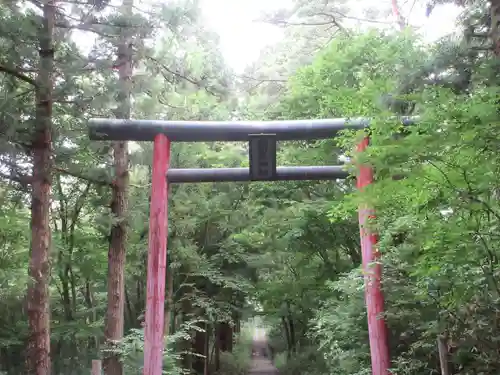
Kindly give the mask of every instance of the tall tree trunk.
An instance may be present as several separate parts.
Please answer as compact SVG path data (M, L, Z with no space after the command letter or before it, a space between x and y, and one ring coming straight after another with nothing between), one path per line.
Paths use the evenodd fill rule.
M108 300L105 331L106 342L109 348L113 348L123 337L124 329L124 309L125 297L124 272L126 256L127 224L126 218L128 205L128 142L115 142L113 146L115 171L115 176L112 193L111 211L116 220L111 230L108 257ZM117 96L118 105L115 114L116 118L129 119L131 111L131 99L132 53L131 42L129 37L130 29L123 29L118 47L117 60L114 66L119 70L119 90ZM109 351L103 362L104 370L107 375L123 375L123 368L118 356ZM133 0L123 0L122 13L125 17L133 15Z
M236 314L235 318L235 322L234 331L236 334L240 334L241 330L241 324L240 315L238 314Z
M210 322L206 322L205 325L206 330L205 335L204 356L205 354L204 371L203 375L209 375L210 371L210 344L210 340L212 333L212 326Z
M193 356L192 363L192 368L195 374L200 375L205 375L206 354L205 349L206 351L207 329L207 324L204 322L200 322L196 325L200 328L195 330L193 343L192 347L192 351L195 355Z
M500 0L491 0L490 3L491 4L490 13L491 20L490 35L493 43L494 51L497 57L500 57Z
M216 323L215 324L215 329L214 350L214 368L216 372L220 370L220 357L221 347L220 336L220 332L219 332L221 328L220 324Z
M50 245L51 241L50 224L51 167L52 97L52 77L54 60L53 41L53 32L55 17L55 0L43 0L43 21L39 36L39 49L40 63L36 91L36 119L35 132L32 145L33 155L33 171L32 192L31 225L32 234L31 241L31 255L29 267L30 282L28 286L27 305L30 333L28 347L27 367L30 374L47 375L51 374L50 347L50 313L48 284L50 280Z
M288 322L289 328L290 338L291 350L294 354L296 352L296 348L297 342L295 330L295 323L292 315L290 314L288 318Z
M439 362L440 362L441 375L450 375L448 363L448 354L447 339L447 335L438 335L437 341L438 351Z
M292 350L292 340L290 334L288 323L285 317L283 315L281 318L283 330L284 330L286 340L287 344L287 358L289 359L291 358Z
M228 322L220 322L219 325L218 333L219 337L218 339L220 344L220 350L223 351L228 352L232 352L233 348L233 332L231 326Z

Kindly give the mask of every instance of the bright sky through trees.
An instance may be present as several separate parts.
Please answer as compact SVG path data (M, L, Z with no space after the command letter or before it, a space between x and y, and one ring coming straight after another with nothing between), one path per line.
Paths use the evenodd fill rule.
M203 15L209 27L217 32L220 36L222 51L229 64L238 72L242 71L246 66L256 60L264 47L279 41L283 34L283 30L279 27L258 20L264 12L268 12L289 6L292 0L200 0ZM453 31L456 18L458 14L458 9L452 5L438 6L429 18L425 17L425 10L422 4L418 6L414 4L402 4L402 14L409 19L410 24L418 29L428 41L432 41ZM83 48L90 48L95 38L91 37L86 32L76 32L75 36L78 40L78 44ZM360 1L359 12L359 18L367 18L363 14L365 8ZM143 9L147 8L147 0L137 7ZM373 27L381 25L367 23L363 25ZM387 21L393 22L392 16L388 14Z
M288 0L253 0L249 1L241 0L201 0L203 13L210 27L214 29L220 35L223 52L230 65L239 71L258 57L261 49L267 45L277 42L282 37L282 31L279 27L256 21L263 12L267 12L284 7L292 2ZM455 20L459 10L451 5L437 7L429 18L425 18L425 10L423 5L402 5L402 14L409 18L410 25L417 27L427 40L432 41L453 31ZM392 22L392 15L386 20ZM360 18L362 15L363 9L360 9Z

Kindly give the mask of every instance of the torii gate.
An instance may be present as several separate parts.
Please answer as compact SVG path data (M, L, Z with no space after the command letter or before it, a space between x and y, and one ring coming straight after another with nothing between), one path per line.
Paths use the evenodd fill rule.
M112 141L154 141L154 146L150 211L148 260L147 273L147 296L145 322L144 363L143 375L162 375L163 337L168 224L168 183L181 183L235 181L329 180L344 179L349 175L341 166L276 167L276 142L290 140L312 140L333 138L342 129L362 129L368 127L370 121L364 118L350 119L296 120L276 121L181 121L94 119L89 120L89 134L91 140ZM359 207L359 219L363 269L365 277L365 298L367 311L372 370L372 375L388 375L390 366L389 349L385 321L378 316L384 312L384 299L381 289L381 264L372 264L380 256L375 246L377 237L363 229L368 217L374 213L367 207ZM185 169L169 169L171 141L183 142L244 141L249 142L249 168ZM359 166L356 188L361 189L373 182L373 173L370 167ZM358 145L357 152L363 152L370 142L367 136ZM413 124L414 118L402 118L403 125Z

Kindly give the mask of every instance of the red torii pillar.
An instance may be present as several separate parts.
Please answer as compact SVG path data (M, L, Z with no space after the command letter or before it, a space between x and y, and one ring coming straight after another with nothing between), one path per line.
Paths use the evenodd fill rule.
M381 287L382 268L380 263L378 262L380 254L376 245L378 239L376 234L370 233L366 226L370 218L375 217L374 210L364 205L360 205L359 210L359 215L360 237L362 256L362 266L365 282L365 297L368 320L368 325L372 372L373 375L390 375L390 361L387 331L385 320L381 316L384 312L384 298ZM357 188L361 191L368 185L374 182L373 169L367 166L359 165L359 174L357 180ZM365 137L357 146L357 153L365 151L369 144L369 137Z
M168 214L168 182L166 177L170 162L170 141L163 133L155 136L154 143L150 213L149 245L148 249L147 280L147 295L145 319L144 366L143 375L161 375L162 371L164 340L164 314L165 292L165 283L167 260Z

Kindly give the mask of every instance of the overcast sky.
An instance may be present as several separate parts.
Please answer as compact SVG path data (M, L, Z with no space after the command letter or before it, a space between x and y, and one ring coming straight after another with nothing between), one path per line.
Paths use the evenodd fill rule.
M289 5L292 0L202 0L202 11L209 26L220 35L223 53L231 66L238 71L240 71L259 56L260 50L268 44L277 42L282 36L281 28L274 26L254 21L264 12ZM406 16L410 15L410 23L418 27L427 40L432 41L453 31L456 18L458 14L458 9L451 5L441 6L435 9L429 18L425 17L425 10L422 6L408 5L407 8L403 7L403 14Z
M230 66L239 73L248 65L258 58L260 51L267 45L275 43L283 36L282 28L256 21L263 13L289 6L294 0L200 0L203 16L210 29L216 31L220 36L222 52ZM431 41L452 32L459 9L452 5L438 6L429 18L425 17L424 1L412 1L403 6L402 12L405 17L409 17L410 25L418 27L419 31L424 35L426 40ZM85 32L76 32L75 36L79 45L84 49L90 49L95 39ZM352 3L358 5L359 11L363 13L363 5L368 1L373 8L373 0L358 0ZM136 2L139 8L143 8L149 0L141 0ZM385 0L380 3L387 9L390 4L389 0ZM112 3L119 4L122 0L112 0ZM386 21L394 21L390 15ZM360 13L360 18L365 16ZM402 0L400 4L406 4Z

